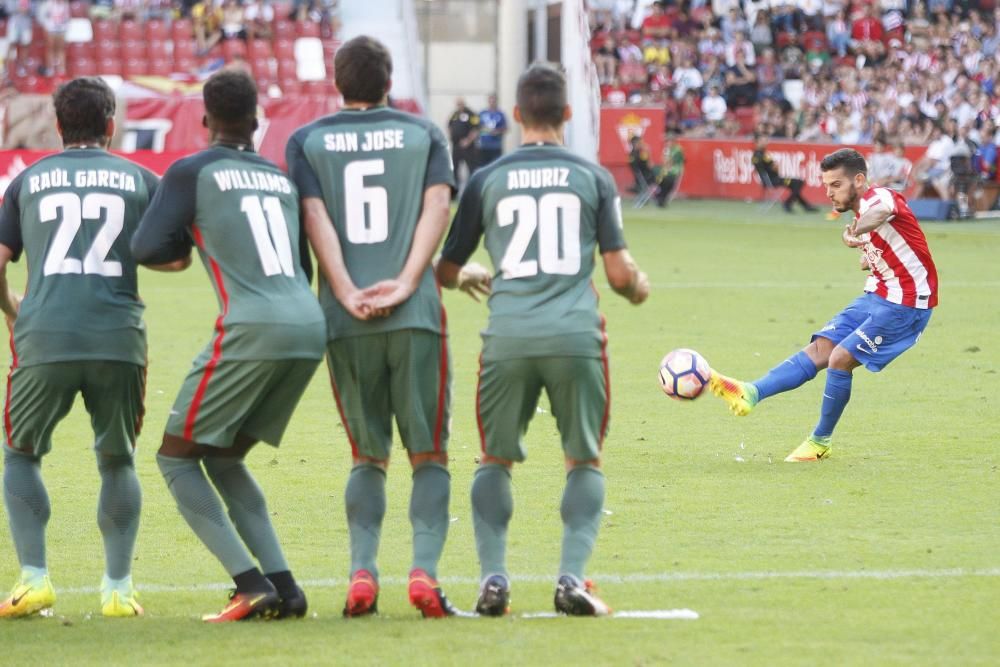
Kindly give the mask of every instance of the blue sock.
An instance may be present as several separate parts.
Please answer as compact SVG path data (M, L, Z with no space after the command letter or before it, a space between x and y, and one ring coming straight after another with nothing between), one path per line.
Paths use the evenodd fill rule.
M850 398L853 377L851 372L835 369L828 369L823 401L822 403L820 419L813 433L813 440L828 440L831 436L835 427L841 416Z
M817 376L817 367L805 351L800 351L769 371L766 375L752 383L757 390L759 401L776 394L794 389Z

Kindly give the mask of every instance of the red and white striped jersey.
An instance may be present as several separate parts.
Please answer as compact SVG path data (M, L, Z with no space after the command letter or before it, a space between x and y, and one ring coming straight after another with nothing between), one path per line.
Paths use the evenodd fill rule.
M865 291L873 293L890 302L921 309L934 308L937 304L937 274L924 233L904 197L898 192L882 187L870 187L862 197L856 220L874 207L879 207L888 213L887 219L870 233L860 236L866 242L863 251L871 268L871 274L865 286Z

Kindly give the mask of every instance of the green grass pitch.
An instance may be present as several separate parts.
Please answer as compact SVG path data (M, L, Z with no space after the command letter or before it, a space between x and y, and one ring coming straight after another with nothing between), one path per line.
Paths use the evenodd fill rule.
M941 303L920 343L877 376L860 370L829 461L795 466L780 461L816 423L824 375L798 391L768 400L747 418L735 418L711 395L689 404L668 400L657 387L657 362L672 347L694 347L725 373L753 379L808 342L809 335L861 291L864 278L854 254L839 243L841 223L735 203L676 202L667 210L626 210L626 234L632 251L654 285L649 301L637 309L611 293L597 276L610 337L613 408L604 461L608 480L606 515L590 570L604 598L618 611L691 608L698 620L523 618L522 613L550 611L560 536L558 508L564 472L555 427L544 400L528 434L529 462L515 470L515 511L509 547L515 617L424 621L406 604L405 578L409 563L408 466L401 450L389 472L389 505L381 551L381 617L346 621L339 617L345 592L347 541L342 496L351 455L323 371L318 372L279 451L261 445L249 461L265 490L290 561L310 597L310 616L302 621L206 627L197 618L224 606L227 577L181 520L153 462L169 406L192 359L209 338L218 308L202 268L177 275L141 274L150 344L146 423L137 454L145 502L134 572L148 616L133 621L100 618L97 592L103 560L95 518L98 479L81 402L56 432L54 451L43 466L54 509L48 532L49 567L59 595L54 617L0 623L0 645L10 664L356 664L835 665L994 664L1000 652L997 605L1000 595L1000 526L998 522L1000 370L1000 224L993 222L924 224L941 276ZM474 605L478 573L467 494L479 447L473 409L479 336L487 311L460 293L446 297L454 365L451 530L440 569L448 596L466 610ZM0 533L0 585L13 584L18 569L6 527ZM13 268L11 283L23 287L23 267Z

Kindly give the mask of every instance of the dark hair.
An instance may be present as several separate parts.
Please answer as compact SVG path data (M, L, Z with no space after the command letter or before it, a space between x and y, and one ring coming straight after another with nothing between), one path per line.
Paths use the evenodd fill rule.
M256 118L257 106L257 87L252 78L245 72L238 70L221 70L210 77L203 87L203 95L206 112L216 120L227 125L238 124Z
M564 121L564 110L567 105L567 86L565 76L557 67L548 63L541 62L532 64L518 79L516 98L522 122L526 127L561 127Z
M81 77L62 84L53 95L53 102L62 137L64 144L87 142L105 138L107 134L107 122L114 117L116 106L114 94L104 80L97 77Z
M350 102L379 103L386 95L389 88L392 73L392 61L390 53L382 43L370 37L362 35L349 40L338 49L335 56L335 82L345 101Z
M821 171L825 172L834 170L839 168L843 168L847 176L852 177L857 174L861 173L867 176L867 164L865 159L858 151L849 148L845 148L836 151L824 157L820 164Z

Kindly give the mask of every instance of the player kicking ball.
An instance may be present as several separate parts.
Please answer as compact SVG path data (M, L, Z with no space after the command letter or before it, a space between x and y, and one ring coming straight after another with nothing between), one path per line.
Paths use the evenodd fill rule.
M596 541L605 494L605 479L601 469L602 448L610 413L610 383L604 326L592 281L596 251L600 253L611 288L634 304L641 304L649 294L648 280L631 259L623 237L619 198L612 176L600 166L572 154L562 144L564 123L571 117L564 75L549 64L534 64L518 80L515 119L523 128L523 146L476 172L466 188L435 271L442 286L462 289L474 295L477 287L491 287L489 323L484 333L476 406L483 454L471 488L474 528L481 571L481 588L475 611L488 617L507 614L511 587L506 562L507 530L513 512L512 467L527 457L523 439L544 388L561 436L567 474L560 510L563 523L561 559L553 604L559 613L577 616L603 616L611 612L583 575ZM467 262L482 239L496 270L495 276Z
M325 335L324 315L309 288L309 258L300 236L298 192L293 184L275 165L253 152L253 134L256 128L257 90L252 78L241 72L224 70L209 78L203 92L211 147L171 165L131 244L136 260L153 270L178 271L190 266L192 246L196 244L222 309L212 339L187 375L168 419L156 461L183 518L235 581L235 592L222 612L204 617L207 622L225 622L257 617L302 617L308 605L288 566L267 510L265 498L243 459L259 440L278 446L288 422L323 355Z
M851 396L852 371L861 365L876 373L916 343L937 304L937 274L926 240L915 216L900 193L886 188L869 186L865 158L854 149L841 149L825 157L820 164L823 184L836 212L854 211L854 221L842 232L844 244L862 250L862 267L871 271L863 293L812 336L810 344L754 382L742 382L713 371L709 386L714 394L722 398L736 416L745 416L763 399L797 388L827 368L827 376L819 422L809 437L785 458L786 463L818 461L830 456L832 434Z

